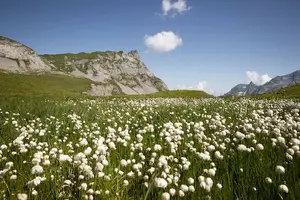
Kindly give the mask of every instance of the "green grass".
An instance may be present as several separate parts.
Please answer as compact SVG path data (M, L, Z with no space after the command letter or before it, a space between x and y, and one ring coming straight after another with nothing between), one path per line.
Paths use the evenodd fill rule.
M74 67L66 65L66 62L69 61L74 61L86 59L91 60L95 59L99 56L98 55L106 56L109 54L118 54L120 55L124 52L122 51L117 52L107 51L104 52L98 51L94 52L87 53L85 52L75 53L54 54L48 54L40 55L44 60L46 62L54 65L56 70L66 72L70 72L74 71ZM79 67L77 68L81 71L85 73L87 69L85 65L83 68Z
M209 97L213 97L212 96L202 91L194 90L169 90L167 91L163 91L152 94L147 95L145 96L152 97L170 98L201 98L205 97L205 98Z
M48 74L44 74L40 75L36 74L22 74L8 73L0 72L0 96L5 97L10 97L14 96L27 97L33 98L34 97L52 97L56 98L65 97L83 97L87 95L82 94L89 90L92 82L88 79L69 76L62 75ZM202 91L182 90L171 90L169 91L164 91L152 94L134 95L119 95L116 91L114 97L139 98L194 98L213 97ZM116 83L111 82L112 85Z
M12 96L35 97L50 97L64 97L79 96L83 96L83 92L85 92L89 89L92 82L87 79L68 76L63 75L47 74L40 75L36 74L22 74L6 73L0 72L0 96L5 96L7 97Z
M298 84L284 88L268 93L260 95L255 96L259 98L274 99L300 99L300 84Z
M160 199L162 193L172 187L178 191L181 184L186 184L189 177L195 178L195 193L187 192L183 198L176 196L170 199L178 200L185 199L212 199L216 200L229 199L282 199L291 199L295 200L300 198L300 180L299 157L294 156L294 160L285 163L286 146L279 144L273 148L271 138L277 135L270 131L270 136L255 133L255 139L265 147L264 151L239 152L235 149L239 143L244 144L248 147L255 147L252 141L253 138L237 141L232 140L236 131L240 131L246 134L253 134L251 130L245 130L245 124L250 123L256 128L258 127L267 130L272 130L276 127L281 128L281 134L288 142L294 136L289 129L285 129L283 124L290 122L282 120L285 114L290 114L296 103L290 109L286 104L274 101L247 101L229 101L214 99L190 101L189 99L177 99L173 101L157 99L153 101L134 100L135 104L129 99L124 101L120 99L106 101L102 99L94 101L86 101L82 98L68 101L38 100L34 98L25 100L5 102L0 100L0 145L12 143L21 132L21 127L32 128L36 130L48 130L43 137L34 132L22 140L25 144L38 143L42 151L47 147L46 156L51 148L57 148L65 154L72 156L79 152L83 152L87 147L77 147L76 145L82 137L88 140L93 152L87 161L96 175L96 160L91 157L98 147L92 144L95 139L102 137L110 140L115 136L108 131L108 127L128 129L131 138L128 142L128 146L124 146L114 140L118 149L108 149L110 154L106 156L109 162L103 171L106 175L111 174L110 182L100 177L78 179L80 167L72 163L60 163L57 158L50 157L51 166L44 166L44 172L41 177L45 176L47 180L35 188L38 192L38 196L34 197L30 194L32 190L27 183L38 175L31 175L32 162L33 154L40 151L35 145L28 145L28 153L20 153L17 145L8 146L8 150L3 150L2 156L7 159L0 160L0 170L4 169L8 161L14 162L13 168L2 177L0 177L0 199L16 199L16 193L27 193L30 199L58 199L83 200L86 192L78 189L81 183L94 183L88 186L95 190L102 190L102 194L93 199L139 200L148 199ZM167 164L171 167L170 174L175 174L175 168L180 174L179 185L170 184L165 190L151 186L146 199L148 189L143 186L143 177L129 178L125 175L119 175L113 171L119 167L125 174L132 170L132 166L120 167L120 159L134 159L138 162L143 162L138 153L142 152L146 158L141 172L145 175L151 166L148 162L151 158L152 150L148 153L147 147L153 148L154 144L160 144L163 148L158 154L157 159L162 155L167 156L171 155L179 159L185 157L192 163L188 170L182 170L175 161L169 160ZM185 132L181 136L182 142L178 143L178 152L171 154L169 145L161 134L169 131L171 136L180 130L168 129L163 125L169 122L176 123L184 120L192 125L183 123L181 130ZM224 156L223 160L216 159L211 152L211 161L202 160L192 151L193 147L199 152L206 150L204 142L209 144L224 143L226 149L217 148ZM216 175L212 177L214 185L210 193L201 188L197 179L200 175L209 176L202 171L211 168L211 162L215 163L217 171ZM267 116L267 111L271 108L277 110L276 119L280 120L280 124L267 122L261 123ZM147 130L143 135L143 150L132 151L130 147L135 145L140 130ZM284 183L289 187L289 194L278 193L278 185ZM287 172L280 176L275 173L275 165L283 165ZM253 120L250 113L258 109L265 111L257 120ZM161 174L163 169L154 164L156 171L152 178ZM10 173L15 168L18 180L10 180ZM75 183L70 187L64 187L63 182L68 179ZM268 185L265 181L265 177L272 177L273 183ZM198 126L193 124L203 122L203 135ZM71 148L66 145L72 141L74 153L68 152ZM150 124L154 126L154 132L150 132L146 127ZM122 185L125 178L131 183L127 186ZM79 117L73 121L69 116L75 114ZM223 186L222 191L215 186L220 182ZM116 131L115 135L123 138L121 131ZM295 122L299 122L299 117L291 117ZM225 138L232 138L230 143L225 142ZM228 130L227 136L223 134L223 130ZM103 194L107 190L111 191L109 195ZM99 129L99 136L93 133ZM257 107L258 103L264 107ZM52 181L51 175L55 176ZM188 148L192 143L192 148Z
M113 96L107 98L121 98L138 99L157 98L188 98L186 99L193 98L209 98L214 97L202 91L194 90L169 90L165 91L161 91L156 93L148 94L147 94L127 95L123 94Z

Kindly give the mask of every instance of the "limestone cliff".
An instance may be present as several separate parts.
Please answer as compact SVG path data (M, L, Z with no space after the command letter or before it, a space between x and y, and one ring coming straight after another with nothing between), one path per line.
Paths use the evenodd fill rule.
M0 69L7 71L14 72L20 72L41 71L49 71L50 67L45 64L42 60L35 52L35 51L28 47L11 39L0 36Z
M4 37L0 37L0 69L7 71L21 73L26 73L34 71L41 71L53 73L57 73L79 77L84 77L93 81L91 88L87 93L91 95L133 94L144 94L167 90L167 87L163 81L155 76L152 72L148 70L144 63L140 59L139 55L137 51L130 51L128 54L122 51L116 52L109 51L103 52L81 53L73 54L37 55L34 50L22 44L10 39Z

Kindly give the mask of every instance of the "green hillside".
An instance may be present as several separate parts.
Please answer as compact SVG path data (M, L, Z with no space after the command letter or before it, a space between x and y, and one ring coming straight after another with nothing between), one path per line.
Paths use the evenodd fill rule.
M140 98L207 98L212 97L212 96L202 91L196 90L170 90L166 91L163 91L151 94L132 95L119 95L115 97L121 97Z
M0 72L0 97L6 96L9 97L13 96L32 97L44 97L42 96L51 97L67 97L82 96L90 87L92 81L84 78L80 78L62 75L52 74L24 74L8 73ZM114 97L118 97L145 98L159 98L157 97L166 98L195 98L210 97L212 96L202 91L190 90L172 90L168 91L164 91L152 94L138 95L118 95Z
M173 98L195 98L208 97L212 97L212 96L202 91L194 90L171 90L167 91L163 91L156 93L147 95L147 96L152 97L162 97L162 98L166 97Z
M296 85L291 86L278 90L268 93L256 96L256 97L263 98L273 99L294 98L300 99L300 84L296 84Z
M69 76L52 74L44 74L40 75L36 74L22 74L8 73L0 72L0 96L26 96L30 97L37 96L55 96L60 97L81 95L89 89L92 82L90 80L82 78L78 78Z

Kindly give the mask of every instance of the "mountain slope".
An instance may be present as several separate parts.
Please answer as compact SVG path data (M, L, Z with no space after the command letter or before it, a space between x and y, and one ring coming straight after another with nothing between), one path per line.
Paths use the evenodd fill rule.
M45 64L42 60L35 52L35 51L28 47L11 39L4 37L0 36L0 69L12 72L21 72L44 71L49 71L50 67Z
M168 91L164 91L151 94L148 94L145 96L150 97L167 98L209 98L214 96L210 95L203 91L195 90L170 90Z
M260 95L257 95L257 97L262 98L278 99L285 98L300 98L300 84L294 84L296 85L289 86L285 88L281 88L281 89Z
M263 94L278 90L280 89L300 83L300 70L299 70L289 74L281 76L278 76L272 79L268 82L263 85L259 86L258 86L251 82L250 84L240 84L231 89L231 91L230 91L223 96L241 96L250 95Z
M167 86L163 82L147 69L143 62L141 62L137 51L132 51L128 53L121 52L112 52L108 51L106 52L97 52L87 53L69 54L47 55L41 55L42 59L53 69L51 70L59 71L73 75L77 77L83 77L102 84L96 85L92 85L92 89L88 93L94 95L121 94L142 94L153 93L166 90Z
M268 82L262 86L260 88L257 94L262 94L277 90L283 88L300 83L300 70L294 72L293 73L281 76L278 76L272 79Z
M62 75L46 73L41 75L42 74L34 73L27 74L19 73L8 73L0 72L0 97L2 96L6 97L13 96L29 97L48 96L50 97L79 96L83 95L90 87L92 81L88 80L88 79Z
M102 52L82 53L74 54L66 53L68 54L45 55L37 55L32 49L9 38L1 37L0 40L0 69L15 73L21 73L44 72L71 76L89 79L92 82L87 93L91 95L97 95L97 96L117 94L144 94L155 93L160 91L164 91L168 89L165 83L151 72L148 69L141 60L137 51L132 51L128 53L124 53L123 51L115 52L110 51Z

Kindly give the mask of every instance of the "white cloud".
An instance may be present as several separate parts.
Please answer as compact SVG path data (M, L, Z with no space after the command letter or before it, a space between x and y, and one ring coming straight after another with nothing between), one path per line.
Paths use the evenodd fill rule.
M262 85L271 80L271 77L267 74L259 75L261 74L259 74L255 71L247 71L246 74L247 78L247 82L252 82L257 85Z
M203 82L200 82L196 85L189 86L185 85L179 85L178 84L177 89L184 90L200 90L212 95L216 95L215 91L209 87L209 84L205 81L201 81Z
M176 49L177 47L182 45L183 43L183 41L181 37L177 35L170 31L163 31L161 32L151 36L147 35L145 35L144 40L145 45L148 47L148 50L156 52L168 52Z
M180 13L180 14L191 9L191 7L188 7L187 4L187 0L178 0L172 3L172 0L162 0L162 5L163 13L165 16L172 12L174 17L174 14Z

